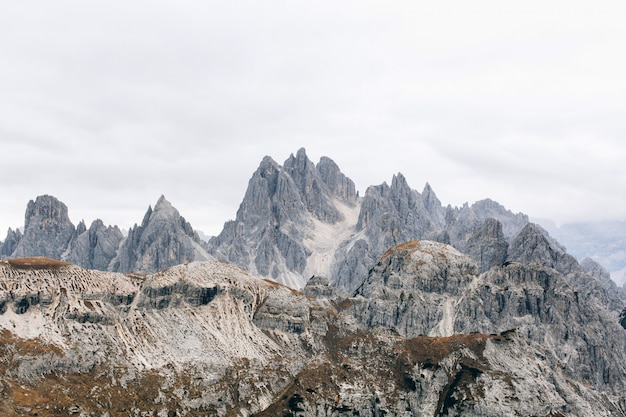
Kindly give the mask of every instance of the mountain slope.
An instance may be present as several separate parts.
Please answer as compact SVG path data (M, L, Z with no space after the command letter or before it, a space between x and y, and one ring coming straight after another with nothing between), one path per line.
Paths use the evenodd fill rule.
M475 256L481 256L480 239L488 239L481 235L484 223L490 219L497 219L499 225L492 224L491 229L499 232L497 247L492 248L485 262L485 269L505 258L506 246L529 221L523 214L514 214L491 200L480 201L471 206L466 205L461 208L443 207L428 183L421 194L411 188L402 174L394 175L391 183L368 187L364 197L358 197L353 184L330 158L322 157L316 166L307 158L305 149L300 149L295 156L291 155L282 166L269 157L265 157L251 179L235 220L226 223L222 232L209 242L210 251L216 258L233 263L259 276L272 278L295 288L302 288L312 275L323 275L330 278L336 286L343 288L349 292L355 289L387 248L415 239L427 238L448 243Z
M322 158L316 167L307 157L304 149L300 149L296 156L291 155L282 166L269 157L265 157L249 181L248 188L235 220L226 223L222 232L208 243L215 257L235 264L257 275L270 277L295 288L302 288L309 277L303 272L328 274L327 266L323 271L313 267L308 261L311 256L316 256L312 264L318 263L319 256L333 257L334 253L327 248L329 240L335 240L336 236L329 237L329 233L338 232L343 234L343 229L350 229L353 225L347 223L355 216L351 213L356 203L354 184L339 171L337 166L329 158Z
M37 197L35 201L29 201L26 211L24 232L11 255L14 257L41 256L60 259L75 232L75 228L69 219L67 206L54 197L47 195Z
M147 273L159 271L172 266L196 260L202 261L212 259L204 247L204 243L194 231L191 226L179 213L162 195L153 209L149 207L140 226L135 225L121 244L116 256L109 265L110 270L120 272L128 272Z
M4 261L0 266L0 369L0 413L11 417L33 412L42 417L71 413L100 417L104 412L127 415L255 415L259 416L380 415L624 416L626 411L623 393L626 382L625 331L618 323L617 314L603 307L601 291L594 290L592 280L586 292L568 289L560 272L537 264L514 263L479 274L477 263L448 245L422 240L394 248L382 257L353 298L338 298L324 278L313 279L303 293L251 276L233 266L217 262L183 264L153 275L143 276L87 270L44 259Z

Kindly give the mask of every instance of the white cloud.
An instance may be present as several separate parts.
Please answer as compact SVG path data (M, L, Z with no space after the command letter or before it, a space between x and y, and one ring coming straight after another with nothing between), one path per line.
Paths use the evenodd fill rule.
M161 1L157 2L81 1L60 0L53 3L37 1L6 4L0 17L0 146L3 151L0 190L0 230L21 225L26 202L44 192L55 195L68 204L72 221L102 219L126 228L140 221L147 206L164 193L194 226L209 233L218 233L224 221L234 216L250 176L266 153L281 162L303 145L314 161L324 154L333 158L363 193L366 186L387 181L400 170L418 191L428 180L444 203L456 205L490 196L512 209L559 222L603 218L626 218L626 206L621 195L626 183L623 172L626 92L625 28L621 19L626 7L620 2L526 2L514 5L498 1L429 3L397 1L243 2Z

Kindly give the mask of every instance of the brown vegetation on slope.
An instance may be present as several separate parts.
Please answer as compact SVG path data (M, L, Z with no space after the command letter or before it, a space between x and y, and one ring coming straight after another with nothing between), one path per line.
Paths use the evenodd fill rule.
M58 269L62 267L71 265L70 263L61 261L54 259L43 257L31 257L27 258L18 258L0 261L1 264L7 264L14 268L19 269Z

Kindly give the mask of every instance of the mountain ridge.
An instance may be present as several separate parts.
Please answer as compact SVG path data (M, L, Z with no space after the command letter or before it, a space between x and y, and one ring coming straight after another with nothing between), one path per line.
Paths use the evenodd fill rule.
M411 188L400 172L390 182L368 187L363 197L329 157L313 165L302 148L282 165L266 156L252 176L235 219L225 223L223 232L206 243L163 195L123 237L119 229L100 222L71 224L65 205L52 196L41 196L27 205L25 232L9 230L0 254L31 251L40 257L0 259L0 414L10 417L78 414L83 417L205 415L220 417L236 416L330 417L345 415L378 416L626 416L626 300L597 261L578 261L540 226L488 199L459 207L443 206L427 182L421 193ZM88 269L74 265L74 261L91 262ZM59 255L60 260L41 257L47 254ZM94 265L116 270L99 272Z
M528 216L511 212L495 201L486 199L459 207L443 206L428 182L421 193L413 189L401 173L393 175L389 186L386 182L368 187L363 196L359 196L353 183L330 158L323 156L316 165L308 159L305 149L301 148L281 165L267 155L252 176L235 219L225 223L222 232L207 241L203 240L172 206L167 219L152 227L154 233L147 233L141 243L141 236L152 213L152 205L147 211L142 222L130 229L125 238L116 226L106 226L99 220L94 220L88 229L82 220L76 227L70 222L65 205L51 196L41 196L30 202L26 212L25 235L18 229L9 229L4 242L0 242L0 258L23 256L51 256L88 268L117 271L152 272L175 264L214 257L237 265L259 276L274 279L295 288L302 288L312 275L322 275L331 278L335 286L351 291L360 284L360 280L374 265L387 248L414 239L428 239L450 244L483 264L483 270L502 261L515 237L529 221ZM158 207L165 198L161 196L154 207Z
M137 416L150 415L270 416L283 415L310 417L343 415L380 416L497 415L626 416L623 394L626 383L626 331L618 322L617 312L607 309L605 296L591 276L582 275L579 289L562 286L571 277L533 261L527 264L513 261L480 274L476 261L448 245L431 241L413 241L388 250L355 293L346 297L335 292L326 278L313 278L302 292L252 276L236 266L215 261L181 264L155 274L141 275L86 270L70 264L21 261L0 261L0 374L0 412L9 417L35 413L42 417L71 413L99 417L108 413Z

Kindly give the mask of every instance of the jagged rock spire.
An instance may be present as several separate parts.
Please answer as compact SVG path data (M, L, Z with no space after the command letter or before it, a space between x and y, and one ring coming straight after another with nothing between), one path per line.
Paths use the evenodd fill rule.
M128 236L122 243L117 255L108 269L121 272L136 272L147 273L159 271L175 265L196 260L207 260L212 258L206 251L200 238L194 232L191 226L170 203L161 195L154 208L149 207L140 226L135 225L129 232Z
M49 195L44 195L36 198L36 201L31 200L28 204L25 216L25 225L23 237L21 238L14 251L11 257L19 257L42 256L56 259L60 259L68 244L74 234L75 228L69 219L67 206L56 198Z

